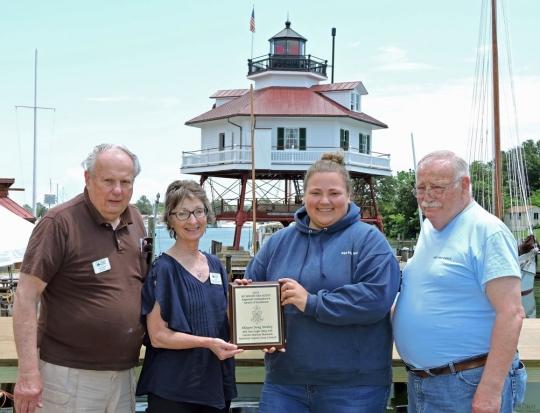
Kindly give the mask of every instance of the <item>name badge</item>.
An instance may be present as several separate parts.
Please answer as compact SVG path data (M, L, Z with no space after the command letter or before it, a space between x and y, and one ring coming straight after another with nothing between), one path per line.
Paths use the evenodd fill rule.
M95 274L99 274L103 272L107 271L111 269L111 266L108 258L103 258L92 263L92 265L94 269Z
M221 273L216 273L210 272L210 283L216 285L222 285Z

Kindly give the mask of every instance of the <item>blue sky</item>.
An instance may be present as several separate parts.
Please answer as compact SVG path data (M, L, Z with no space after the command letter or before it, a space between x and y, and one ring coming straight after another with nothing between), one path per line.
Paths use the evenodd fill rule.
M247 60L251 55L252 37L248 23L254 3L240 0L195 2L156 0L103 1L57 0L53 2L2 0L0 4L0 132L1 146L0 177L16 179L15 187L26 187L26 192L13 192L11 197L21 204L32 202L33 109L15 109L16 105L32 106L34 97L34 52L38 49L38 106L57 108L38 111L38 170L37 201L42 203L44 194L58 187L61 200L68 200L82 190L84 183L80 163L95 145L105 142L124 143L141 158L142 172L135 185L133 202L143 195L153 198L158 191L163 195L168 184L179 177L182 151L198 150L199 129L185 126L186 121L210 109L213 102L208 97L220 89L248 88ZM331 27L337 28L334 77L335 82L362 80L369 93L363 100L364 112L389 125L389 129L375 132L373 146L375 152L390 153L394 172L413 168L410 134L414 134L417 159L434 149L451 149L465 157L471 105L482 0L435 1L431 0L290 1L255 2L256 32L253 39L253 57L268 54L268 39L280 31L289 16L293 29L308 39L307 53L331 61ZM536 113L540 94L540 0L513 0L505 3L509 18L516 95L521 139L540 140L540 116Z

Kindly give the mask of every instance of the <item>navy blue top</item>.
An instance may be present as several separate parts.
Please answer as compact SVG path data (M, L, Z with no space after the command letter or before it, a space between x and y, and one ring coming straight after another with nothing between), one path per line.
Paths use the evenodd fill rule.
M284 306L284 320L286 340L286 352L265 353L265 382L284 385L301 384L344 386L383 386L392 384L392 330L390 311L398 290L400 278L399 265L391 248L382 233L375 227L359 221L360 208L351 202L345 216L326 228L319 230L308 227L311 220L305 207L300 208L295 215L295 225L280 230L271 236L247 266L245 278L255 281L275 281L287 277L296 280L308 293L304 312L291 304Z
M228 280L225 268L217 257L205 253L211 272L220 274L222 285L212 284L209 277L204 283L195 278L171 256L163 254L154 262L145 281L142 292L142 322L146 327L146 315L150 313L157 301L161 308L161 316L171 330L198 336L220 338L227 342L231 339L227 314L227 302ZM225 408L225 401L233 399L237 395L235 382L234 357L222 361L208 348L197 348L178 350L153 348L147 333L143 343L147 348L136 394L143 395L149 392L168 400L207 405L220 409Z

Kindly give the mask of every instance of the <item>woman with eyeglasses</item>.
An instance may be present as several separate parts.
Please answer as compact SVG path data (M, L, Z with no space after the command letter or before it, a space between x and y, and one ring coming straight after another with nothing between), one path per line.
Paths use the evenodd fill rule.
M176 180L167 188L163 218L172 238L176 240L175 244L154 262L145 281L142 296L142 318L148 331L144 339L146 350L144 362L137 388L137 395L148 395L148 413L228 413L231 401L237 395L235 382L234 355L244 351L229 343L230 330L227 315L227 296L228 280L225 268L216 256L199 251L199 241L206 229L208 222L213 222L215 218L210 209L210 203L203 188L193 180Z

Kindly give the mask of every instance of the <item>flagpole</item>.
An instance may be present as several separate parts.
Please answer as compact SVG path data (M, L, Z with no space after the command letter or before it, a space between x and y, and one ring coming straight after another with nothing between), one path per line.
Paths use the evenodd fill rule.
M253 6L252 13L250 21L250 30L252 33L251 53L251 59L253 59L253 45L254 41L255 25L254 6L253 4Z
M257 208L256 199L256 191L255 168L255 161L254 138L254 116L253 93L253 86L251 83L250 88L250 96L251 118L251 147L252 169L251 173L252 175L252 206L253 228L253 241L253 255L255 256L257 253L257 244L258 236L256 228L257 222L256 212Z

